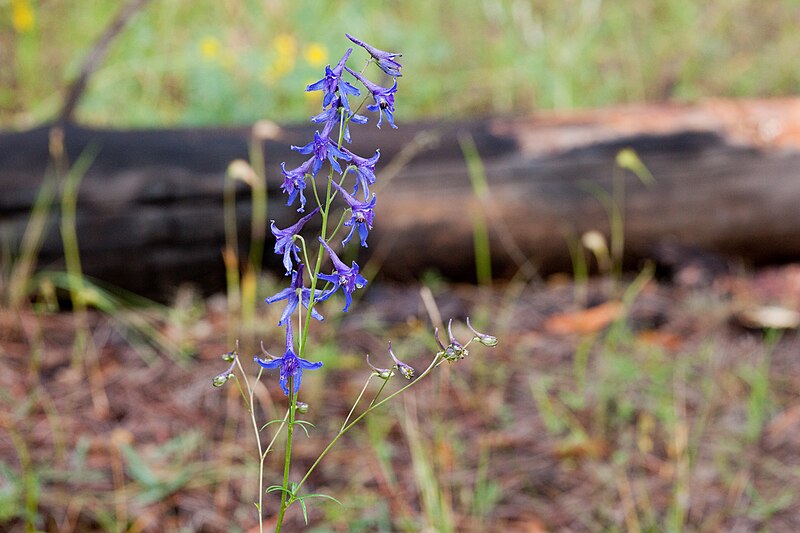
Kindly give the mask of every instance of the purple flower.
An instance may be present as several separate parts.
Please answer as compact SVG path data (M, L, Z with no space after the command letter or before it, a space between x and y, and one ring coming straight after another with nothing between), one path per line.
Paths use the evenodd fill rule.
M367 247L366 240L368 236L368 231L372 228L374 216L374 207L376 203L376 198L374 193L371 202L362 202L356 199L348 193L334 181L331 181L333 185L346 201L351 210L351 217L348 221L344 222L344 226L351 226L350 232L342 242L343 247L352 237L355 230L358 229L362 247Z
M293 350L293 338L291 326L291 322L287 323L286 340L286 351L284 356L280 358L273 358L269 353L264 350L264 353L273 359L267 360L255 356L254 359L262 368L271 369L280 368L280 385L284 391L285 395L289 395L289 380L292 379L293 394L298 393L302 378L303 370L319 369L324 364L321 362L312 362L298 357Z
M341 174L342 170L336 158L340 158L349 161L352 156L340 150L334 142L329 137L331 131L333 126L338 121L328 121L321 135L317 130L314 135L314 140L302 147L292 145L290 148L305 155L314 154L311 172L313 176L316 176L323 163L326 159L330 162L331 166L336 172Z
M343 117L346 119L344 127L344 138L345 142L350 143L351 139L349 128L349 123L352 122L358 124L364 124L369 120L366 116L355 114L348 114L348 112L341 104L340 99L337 98L335 105L328 108L311 118L311 122L322 123L335 122L337 125Z
M365 201L369 196L369 186L375 183L376 179L375 173L375 169L377 162L380 157L380 150L378 149L373 157L368 159L358 156L348 150L344 150L351 156L351 164L355 166L358 177L353 193L356 194L360 185L364 193Z
M386 88L373 83L360 74L347 67L344 67L362 83L373 96L375 104L367 106L367 110L380 113L380 117L378 123L378 127L380 127L384 115L393 128L398 128L394 123L393 114L395 110L394 105L394 94L397 90L397 82L395 79L392 87Z
M349 48L336 66L332 70L328 64L325 70L325 76L321 79L307 86L306 91L310 92L320 90L324 92L323 103L323 107L327 107L333 100L338 95L344 108L349 112L350 108L347 98L348 94L356 96L360 94L358 89L342 79L343 70L346 62L352 52L352 48Z
M355 261L352 262L352 267L347 267L338 257L323 239L319 236L319 240L330 256L334 266L333 272L329 275L323 274L319 274L319 278L329 282L333 283L333 287L322 295L318 300L325 300L332 294L341 287L345 295L346 301L343 311L346 313L352 301L352 293L358 288L362 288L367 284L367 280L359 274L359 268Z
M284 176L284 181L280 188L288 195L287 206L291 206L298 195L300 196L300 206L297 211L303 212L306 201L303 191L306 187L305 180L306 175L310 173L312 166L316 160L315 158L310 158L298 167L287 171L285 167L285 162L281 164L282 172Z
M393 59L396 57L401 57L402 54L386 52L375 48L359 40L348 34L345 34L347 38L357 45L363 47L377 62L379 67L388 75L394 77L399 77L403 76L400 72L402 65Z
M283 255L283 264L286 269L286 274L289 275L292 271L292 255L296 262L300 265L300 259L298 255L300 247L294 243L294 238L301 230L306 223L319 211L319 206L311 212L286 229L280 230L275 226L275 221L271 219L271 230L276 239L274 250L276 254Z
M285 324L289 327L291 314L296 310L299 303L302 302L303 307L308 308L310 304L311 290L303 286L303 277L304 263L299 263L296 271L292 272L292 278L290 286L280 291L274 295L266 298L266 303L272 304L282 300L287 300L287 305L278 323L279 327ZM318 320L323 320L323 316L319 314L316 310L312 308L311 313L312 317ZM315 299L320 302L323 299L321 290L315 290Z

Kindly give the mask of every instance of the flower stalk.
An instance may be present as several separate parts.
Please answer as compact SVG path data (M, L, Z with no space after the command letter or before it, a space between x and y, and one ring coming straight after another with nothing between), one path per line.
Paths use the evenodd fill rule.
M305 510L305 498L323 495L300 495L299 491L317 466L342 437L369 414L418 383L446 360L453 362L468 356L467 346L474 341L489 346L494 338L470 328L474 335L464 346L453 337L452 320L448 325L448 346L441 343L436 330L436 340L440 347L425 370L414 380L414 368L397 358L389 341L388 354L394 364L386 369L376 367L366 358L371 371L339 430L298 482L291 482L293 443L297 424L305 430L306 421L296 418L310 409L299 398L304 371L322 368L323 362L308 360L308 337L312 320L325 320L315 307L340 292L344 298L343 312L348 312L353 302L353 294L368 284L355 260L348 266L339 256L347 245L365 247L374 223L377 198L369 189L376 181L375 169L380 157L378 148L371 157L359 156L344 146L351 141L350 124L366 124L369 118L358 114L370 98L375 102L365 108L374 114L379 128L385 119L395 129L395 95L402 65L396 59L400 54L379 50L347 34L349 40L370 54L365 67L358 72L347 66L354 49L349 48L334 67L327 65L323 78L307 86L306 91L323 91L322 111L310 120L322 126L307 144L291 148L308 158L298 166L290 169L282 162L283 183L280 187L287 196L287 206L299 203L297 211L305 214L292 224L278 226L273 219L269 228L276 239L274 250L281 257L286 275L292 277L288 287L265 299L268 304L285 304L277 326L285 328L285 347L282 357L273 356L262 346L261 354L253 357L260 370L252 385L238 358L238 349L232 353L231 367L211 380L215 386L221 386L234 376L234 365L240 371L243 380L236 379L250 415L259 455L259 485L258 508L259 532L263 532L264 463L279 434L286 433L281 484L267 488L266 493L281 491L280 502L277 512L275 531L280 533L289 507L299 501ZM274 434L267 447L263 447L260 431L272 422L259 429L255 416L254 389L265 370L278 370L279 385L288 401L287 412ZM393 79L389 88L372 83L364 72L373 63ZM356 414L375 376L381 378L381 384L363 412ZM383 397L393 376L403 376L410 382ZM300 235L315 218L319 221L319 234L313 239ZM360 103L351 105L349 99L360 95L365 94ZM322 270L328 259L331 271ZM314 196L305 196L309 185ZM306 212L306 203L316 203ZM339 232L350 230L343 239Z

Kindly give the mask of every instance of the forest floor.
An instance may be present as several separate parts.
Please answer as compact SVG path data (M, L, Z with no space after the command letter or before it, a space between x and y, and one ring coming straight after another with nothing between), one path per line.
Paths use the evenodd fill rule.
M340 319L336 301L325 305L326 321L313 324L307 359L324 361L323 370L305 373L300 395L311 407L305 418L316 426L295 441L292 479L299 479L338 429L370 373L363 355L379 366L388 366L387 340L400 359L422 370L436 351L432 328L455 317L453 333L462 343L471 338L463 320L500 338L495 349L472 343L467 359L443 366L344 436L302 490L334 496L340 503L320 498L307 500L309 531L800 531L800 341L795 322L800 303L800 265L785 265L747 273L711 273L689 267L668 277L652 277L646 272L613 285L607 278L580 283L555 277L545 282L478 287L433 281L424 286L376 284ZM0 309L0 529L7 531L257 531L256 510L258 467L253 428L234 381L215 389L210 380L229 366L219 356L233 348L224 296L203 300L186 292L164 317L149 320L146 310L86 314ZM274 326L281 310L259 305L259 328L239 338L242 363L252 379L258 371L251 358L261 339L271 353L283 354L281 330ZM286 401L273 371L265 374L255 393L259 424L282 416ZM265 486L279 483L283 465L281 442L266 459ZM303 529L302 509L296 504L287 514L286 531ZM277 492L265 497L266 529L274 528ZM150 337L140 334L146 317L154 327ZM271 437L276 424L262 429L262 438Z

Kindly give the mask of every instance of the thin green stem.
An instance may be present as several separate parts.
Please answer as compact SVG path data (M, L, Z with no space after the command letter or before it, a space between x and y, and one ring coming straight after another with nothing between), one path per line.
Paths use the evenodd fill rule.
M337 435L330 442L317 458L300 481L295 486L295 491L298 491L316 467L343 435L353 427L367 415L411 387L417 383L434 369L440 362L441 356L437 353L431 363L421 375L415 380L396 391L377 403L372 404L362 413L351 422L341 428Z
M297 397L294 387L294 380L291 375L288 380L288 385L290 393L289 412L289 419L287 429L287 438L284 465L283 481L281 491L281 503L276 525L275 533L279 533L282 527L282 523L287 507L292 503L293 499L288 497L289 491L289 478L293 438Z
M370 403L370 407L372 407L378 399L383 391L387 385L389 381L389 379L385 379L376 394L372 401Z
M370 374L356 400L351 408L340 429L340 432L344 428L355 410L357 406L360 402L372 378L376 374Z
M258 449L259 461L259 487L258 508L259 514L258 518L259 524L259 533L263 533L263 481L264 461L266 454L262 449L262 445L257 421L256 419L254 401L254 391L255 387L251 387L246 374L237 355L235 358L236 363L243 377L248 394L246 401L247 406L254 431ZM258 383L263 372L263 368L260 367L254 383ZM241 386L239 388L241 393Z
M276 523L276 533L280 532L287 507L295 501L296 487L290 495L289 486L289 476L297 400L292 377L287 381L290 393L288 426L281 499L281 504ZM301 310L298 319L298 328L300 332L297 350L298 357L304 357L307 344L307 339L312 311L316 301L316 292L324 254L323 248L320 243L317 248L317 255L314 269L310 273L311 278L310 291L311 295L306 313L305 322L303 322ZM321 200L316 182L312 177L312 187L322 218L320 233L320 238L327 241L328 237L328 223L331 205L336 192L332 193L333 171L331 166L328 177L324 202ZM344 138L344 134L349 118L342 115L339 127L339 136L338 145L340 149ZM308 260L305 240L303 246L304 259ZM341 220L331 237L337 232L343 223ZM340 431L340 435L349 428L349 426ZM359 396L359 402L367 386ZM344 180L345 172L342 177Z

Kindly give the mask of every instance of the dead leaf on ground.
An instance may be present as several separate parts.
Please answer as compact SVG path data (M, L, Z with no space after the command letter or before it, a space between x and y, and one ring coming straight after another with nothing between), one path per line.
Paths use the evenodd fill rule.
M624 307L621 302L611 301L588 309L574 312L552 315L545 323L545 330L551 333L563 334L582 333L580 334L594 333L603 329L622 316L624 312Z

